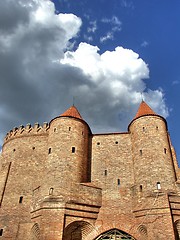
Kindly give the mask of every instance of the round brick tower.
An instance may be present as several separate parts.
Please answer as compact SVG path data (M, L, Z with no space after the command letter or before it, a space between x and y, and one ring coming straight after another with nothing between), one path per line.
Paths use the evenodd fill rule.
M166 121L163 117L158 115L143 101L142 102L135 117L129 125L128 129L131 135L134 166L135 185L139 188L139 191L153 191L162 189L170 191L175 190L175 184L176 179L172 157L172 155L168 132L167 131L167 125Z
M48 185L54 187L59 187L63 184L63 188L69 188L70 184L77 183L86 182L88 179L88 166L89 162L88 158L89 152L89 135L92 133L88 125L82 118L76 107L72 106L66 111L58 117L54 118L50 123L49 135L48 140L48 160L47 164L48 174Z

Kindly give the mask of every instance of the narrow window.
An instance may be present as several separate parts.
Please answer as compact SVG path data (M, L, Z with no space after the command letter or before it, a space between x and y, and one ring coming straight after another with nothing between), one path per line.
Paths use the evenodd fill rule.
M120 185L120 179L117 179L117 183L119 187Z
M82 130L82 135L84 135L84 132Z
M97 145L100 145L100 142L97 142Z
M72 147L72 153L75 153L75 147Z
M157 190L160 190L161 189L161 185L160 182L157 182L156 187L157 185Z
M20 196L19 201L20 205L23 201L23 196Z
M115 144L118 144L118 141L116 141Z
M107 170L105 170L104 173L105 176L107 176Z
M143 127L143 133L145 131L145 127Z
M142 188L143 188L141 184L140 186L140 192L142 192Z
M3 236L3 229L0 229L0 236Z
M167 153L167 149L165 147L164 149L164 153L166 154Z
M140 150L140 156L142 156L142 150Z
M53 193L54 188L50 188L49 191L49 195L52 195Z
M71 127L69 127L69 131L71 131Z
M49 148L48 153L49 155L51 152L51 148Z
M156 130L158 130L158 126L156 126Z
M56 130L58 129L54 128L54 132L56 132Z

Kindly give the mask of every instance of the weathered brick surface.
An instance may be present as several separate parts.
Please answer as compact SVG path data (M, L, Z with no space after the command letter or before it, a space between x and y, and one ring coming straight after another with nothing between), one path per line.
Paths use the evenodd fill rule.
M6 136L0 160L0 227L3 231L1 238L6 239L33 240L37 239L44 240L94 240L103 233L111 229L118 229L129 234L139 240L150 240L177 239L180 234L180 187L179 170L174 149L170 141L166 123L163 118L155 114L138 117L131 122L127 133L92 134L90 128L79 116L66 116L67 113L52 120L49 124L21 127L9 132ZM160 183L161 189L157 189L157 183Z

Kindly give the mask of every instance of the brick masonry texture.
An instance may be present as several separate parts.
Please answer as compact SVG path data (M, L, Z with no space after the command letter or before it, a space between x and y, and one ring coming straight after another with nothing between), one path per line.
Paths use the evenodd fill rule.
M168 133L166 120L155 113L146 103L142 102L136 115L128 127L128 131L124 133L92 134L91 129L81 116L77 109L73 106L60 116L52 119L50 123L44 123L42 127L38 124L23 126L13 129L6 135L0 157L0 239L37 240L84 240L107 239L102 237L111 230L118 231L125 237L121 239L152 240L175 240L180 238L180 173L175 152Z

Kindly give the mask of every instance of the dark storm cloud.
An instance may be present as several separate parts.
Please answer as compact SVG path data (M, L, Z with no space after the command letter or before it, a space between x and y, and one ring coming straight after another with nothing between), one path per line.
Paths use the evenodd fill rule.
M71 16L65 22L63 26L53 11L53 4L47 1L16 1L1 1L0 6L0 80L1 87L0 90L0 110L1 114L0 119L1 133L9 130L16 125L25 124L29 122L44 121L49 121L49 119L57 107L61 105L69 94L69 89L66 83L70 86L73 79L77 82L80 78L78 72L82 71L73 68L69 69L67 75L67 67L59 64L59 58L63 57L63 51L68 44L68 40L78 31L80 24L80 20L76 17ZM68 35L64 28L68 24L74 24L74 33Z
M0 2L0 115L0 137L14 127L22 124L49 121L54 117L60 114L73 104L73 97L75 97L75 103L84 118L95 132L124 130L132 116L132 109L136 109L141 99L141 92L145 91L146 87L142 79L148 78L148 67L138 55L131 50L119 48L111 52L106 52L100 55L98 52L98 48L85 43L81 43L76 51L68 50L74 45L69 41L73 38L76 37L81 25L81 20L76 16L72 14L60 14L56 15L53 3L48 0L43 0L15 1L7 0ZM164 103L162 91L158 90L146 92L144 95L148 100L152 94L155 100L156 110L160 105L162 108L160 112L167 116L167 110Z
M24 7L23 6L20 1L6 0L5 1L1 1L0 6L0 28L1 34L9 34L13 33L20 23L21 24L25 24L29 22L29 13L28 8Z

